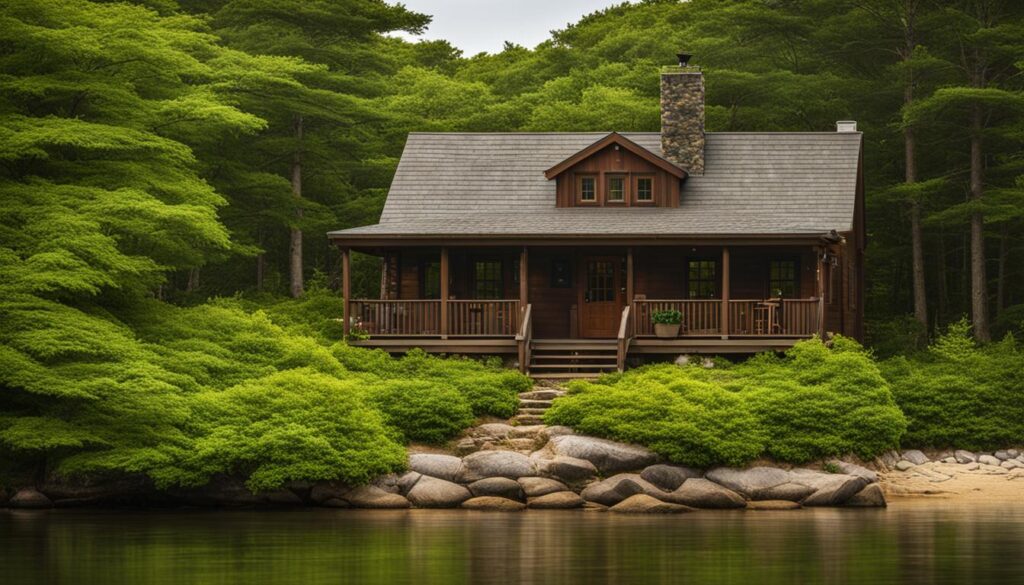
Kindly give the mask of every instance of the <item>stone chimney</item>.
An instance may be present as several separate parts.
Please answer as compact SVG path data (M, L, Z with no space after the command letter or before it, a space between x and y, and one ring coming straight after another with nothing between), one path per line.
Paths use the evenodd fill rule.
M679 67L666 68L661 75L661 133L662 153L665 158L684 169L691 175L700 175L704 174L705 126L704 104L705 96L703 76L699 67L688 65L689 55L679 54Z

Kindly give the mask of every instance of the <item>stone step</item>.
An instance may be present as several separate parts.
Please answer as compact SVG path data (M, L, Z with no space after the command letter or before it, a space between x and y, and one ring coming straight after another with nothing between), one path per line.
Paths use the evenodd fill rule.
M522 400L522 398L519 402L519 408L549 408L552 404L552 400Z
M518 410L518 414L541 415L545 413L549 409L545 408L521 408Z
M556 390L536 390L518 394L518 397L522 400L547 400L549 401L566 394L566 391Z
M543 420L541 416L533 414L522 414L514 416L512 420L521 425L534 425L543 424Z

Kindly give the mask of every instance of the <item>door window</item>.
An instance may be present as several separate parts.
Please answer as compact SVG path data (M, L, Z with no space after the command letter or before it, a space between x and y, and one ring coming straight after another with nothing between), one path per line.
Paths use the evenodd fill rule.
M592 260L588 262L587 279L585 297L589 302L609 302L615 300L614 266L614 262L610 260Z

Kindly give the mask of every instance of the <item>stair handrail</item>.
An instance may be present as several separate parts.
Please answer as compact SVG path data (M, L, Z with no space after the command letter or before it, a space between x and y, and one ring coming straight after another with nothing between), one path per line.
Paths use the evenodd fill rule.
M517 343L520 371L525 374L529 374L529 364L531 357L531 349L533 329L532 328L532 304L527 304L524 310L519 330L515 338Z
M624 308L621 316L617 338L617 358L616 365L619 372L624 371L626 358L632 338L630 333L632 330L632 318L631 305L627 304Z

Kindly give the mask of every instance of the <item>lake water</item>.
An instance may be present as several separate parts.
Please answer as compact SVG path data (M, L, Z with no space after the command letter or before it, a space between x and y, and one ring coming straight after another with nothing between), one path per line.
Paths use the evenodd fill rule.
M668 517L630 517L589 511L553 511L504 514L452 511L352 511L336 510L260 511L185 511L59 510L35 512L0 510L0 583L100 585L115 584L377 584L545 583L560 584L691 583L695 584L904 583L1024 583L1024 501L1014 506L963 506L934 502L898 504L884 510L821 509L784 512L704 512Z

